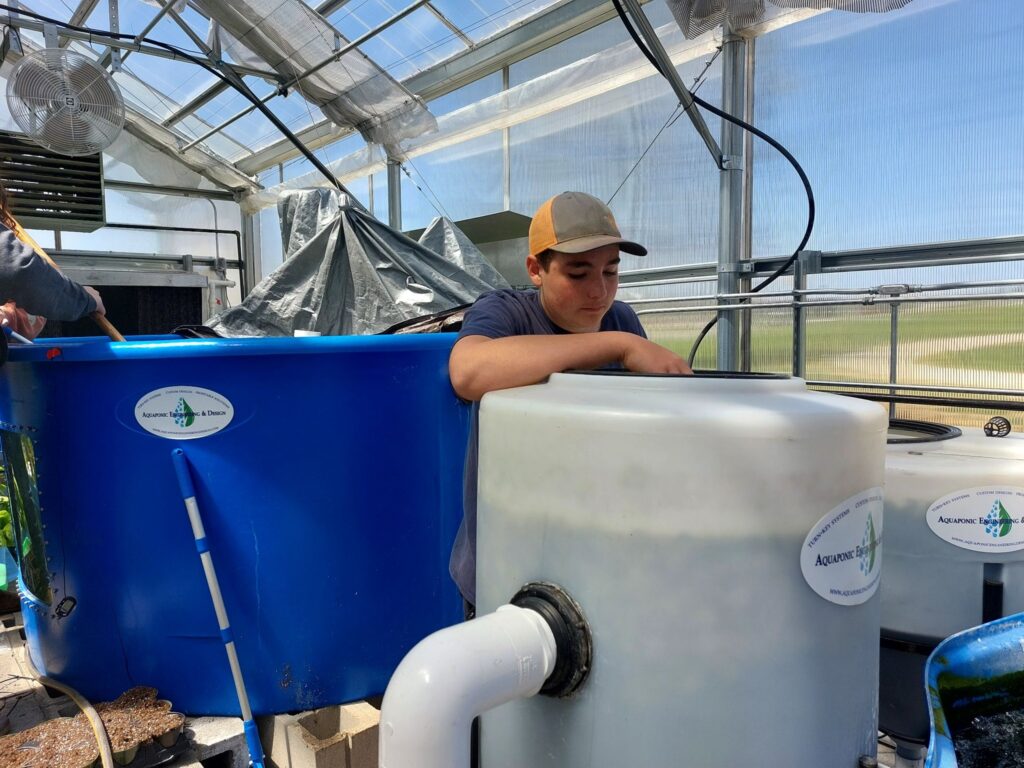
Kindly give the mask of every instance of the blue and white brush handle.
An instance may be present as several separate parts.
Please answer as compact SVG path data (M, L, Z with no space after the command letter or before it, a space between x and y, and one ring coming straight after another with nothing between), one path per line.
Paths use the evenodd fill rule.
M2 324L2 329L5 334L12 339L22 344L34 344L31 340L14 331L10 326L6 320Z
M172 450L172 458L182 496L191 524L197 550L200 556L219 626L221 636L228 658L242 715L245 736L254 768L264 768L264 756L257 729L251 710L235 646L234 640L198 506L187 458L181 447Z

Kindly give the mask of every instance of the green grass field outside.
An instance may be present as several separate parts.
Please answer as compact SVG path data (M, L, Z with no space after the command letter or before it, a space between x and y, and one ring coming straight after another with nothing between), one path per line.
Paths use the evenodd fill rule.
M1022 374L1020 388L1024 389L1024 342L1012 340L993 346L971 347L980 338L1006 334L1024 334L1024 303L1004 301L901 305L899 312L899 341L901 352L921 343L930 343L938 348L918 359L922 363L948 367L952 370L971 369ZM810 308L806 314L807 374L829 371L836 359L871 354L887 363L890 334L890 311L888 306ZM753 310L752 315L752 356L760 370L790 372L792 364L792 316L789 310ZM642 315L650 337L686 357L700 329L711 315L703 313ZM702 368L716 367L715 333L713 329L701 346L695 364ZM877 370L864 370L878 380Z
M897 383L922 384L1024 390L1024 301L990 301L902 304L899 309ZM889 381L890 308L884 305L810 308L807 313L806 336L806 376L809 380L884 383ZM792 373L792 311L771 309L752 312L751 370ZM685 357L703 325L712 317L711 313L661 313L640 315L650 337ZM947 406L898 404L896 414L903 418L920 419L980 428L992 414L984 410ZM716 369L716 333L713 329L700 347L694 367L700 369ZM1024 412L1008 410L1004 413L1018 430L1024 430Z
M952 368L966 367L981 370L1012 373L1024 370L1024 344L1018 341L957 352L942 352L922 357L921 361L930 365Z

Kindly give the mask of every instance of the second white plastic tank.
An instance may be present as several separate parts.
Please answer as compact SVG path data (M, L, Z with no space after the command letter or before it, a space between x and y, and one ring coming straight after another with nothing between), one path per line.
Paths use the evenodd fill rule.
M988 437L979 429L964 428L961 435L945 440L893 444L888 447L886 462L886 512L890 544L882 591L882 627L940 639L983 622L983 588L985 564L996 565L1003 588L1001 616L1024 611L1024 436Z
M936 424L896 420L890 430L890 440L886 460L886 565L881 587L882 625L880 668L880 728L903 744L927 745L930 730L928 701L922 689L926 658L942 639L971 627L1024 610L1024 436L989 437L981 429L955 429Z
M887 420L879 407L861 401L809 392L797 379L555 374L547 384L489 394L481 406L477 595L481 613L495 609L529 581L557 582L579 602L593 631L594 659L590 678L572 700L534 698L499 707L482 718L482 763L489 768L620 768L624 766L690 766L694 768L805 765L853 768L876 749L879 608L877 590L881 566L883 461Z

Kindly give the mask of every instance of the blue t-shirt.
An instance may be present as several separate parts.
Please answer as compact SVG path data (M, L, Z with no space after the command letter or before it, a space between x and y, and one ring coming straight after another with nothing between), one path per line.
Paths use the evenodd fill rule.
M458 339L468 336L483 336L494 339L512 336L565 334L570 333L552 322L545 313L540 303L540 293L535 290L521 291L505 289L483 294L466 313ZM450 573L464 598L475 606L477 482L478 456L478 404L474 404L464 472L464 516L454 544L450 560ZM628 332L647 338L636 313L626 304L616 301L602 319L599 330Z

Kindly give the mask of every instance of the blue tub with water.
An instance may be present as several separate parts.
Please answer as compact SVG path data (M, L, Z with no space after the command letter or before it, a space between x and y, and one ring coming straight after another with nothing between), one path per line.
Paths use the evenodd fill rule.
M931 736L925 768L1008 768L1024 765L1024 612L955 634L943 641L928 658L925 675L930 708Z
M118 344L98 339L43 340L32 347L13 347L0 375L0 436L15 513L25 625L31 657L41 672L73 686L93 700L111 699L133 685L152 685L180 711L196 714L238 714L239 707L218 625L171 459L172 450L182 447L187 457L253 710L257 714L303 710L380 694L403 655L423 636L462 619L461 601L447 574L447 561L461 515L462 467L470 414L450 389L446 364L454 334L400 336L190 340L145 337Z

